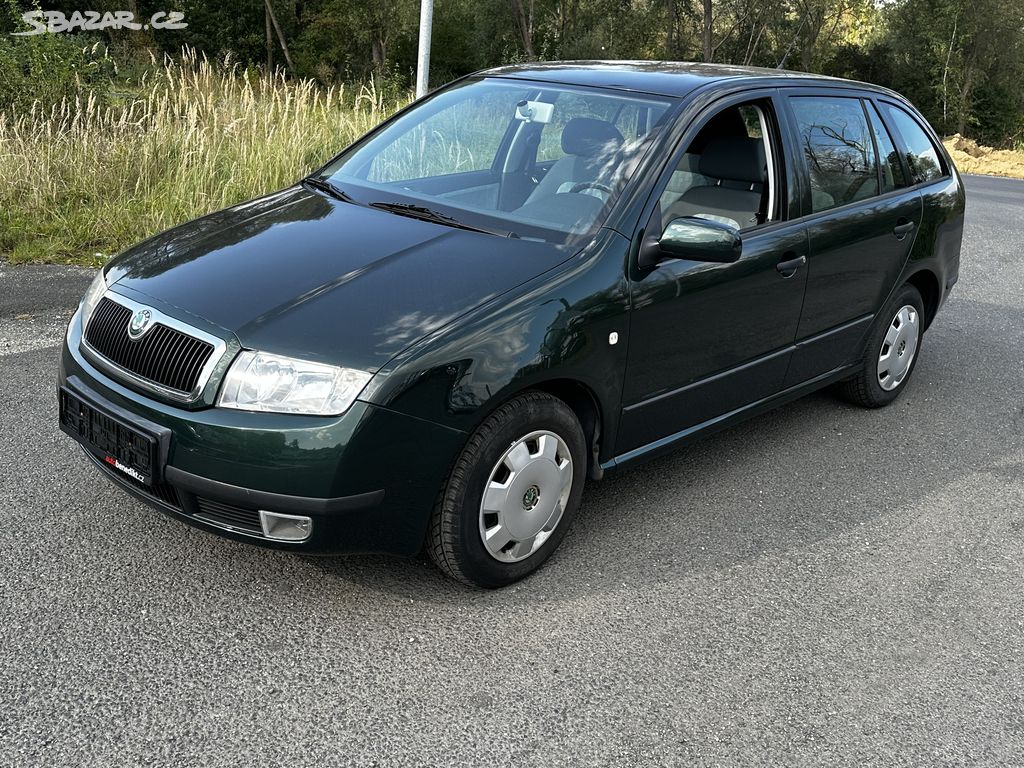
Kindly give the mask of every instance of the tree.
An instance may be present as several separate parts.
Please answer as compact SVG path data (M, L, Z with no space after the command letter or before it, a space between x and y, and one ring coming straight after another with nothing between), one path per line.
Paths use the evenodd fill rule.
M513 16L518 29L525 54L528 60L537 59L533 43L535 0L509 0Z
M891 62L890 79L893 86L908 96L941 132L969 134L993 144L1011 143L1024 133L1024 7L1014 0L905 0L886 12L884 40Z
M444 0L435 6L432 82L439 83L473 71L515 60L611 58L668 59L788 67L878 82L906 94L942 133L964 133L994 145L1024 141L1024 3L1020 0ZM68 92L96 63L79 61L83 44L103 40L138 66L148 65L150 51L175 57L187 45L213 57L227 54L244 65L272 67L285 62L289 75L315 77L325 82L373 77L396 98L410 82L415 63L419 0L218 0L177 0L174 7L184 13L189 27L176 32L113 32L52 36L50 42L0 36L0 92L14 93L28 86L6 86L39 79L31 92ZM101 10L134 9L142 18L166 7L157 0L131 0L127 6L111 0L98 0L92 5ZM46 66L25 64L27 52L45 50L67 50L67 68L46 53ZM33 0L0 0L12 25Z
M712 0L703 0L703 24L702 28L703 50L703 60L706 62L711 62L714 56L713 37L713 17Z

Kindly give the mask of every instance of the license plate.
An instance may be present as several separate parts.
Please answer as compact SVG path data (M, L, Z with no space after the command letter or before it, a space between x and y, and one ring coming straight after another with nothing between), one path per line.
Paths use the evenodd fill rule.
M89 449L114 471L145 485L152 485L157 461L157 438L99 409L62 387L59 399L60 429Z

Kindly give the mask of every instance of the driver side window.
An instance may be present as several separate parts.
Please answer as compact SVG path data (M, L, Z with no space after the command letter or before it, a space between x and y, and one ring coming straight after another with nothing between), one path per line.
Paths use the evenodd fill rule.
M712 116L704 125L686 148L659 199L663 230L675 219L685 217L705 218L741 230L758 226L776 217L775 210L777 197L771 137L774 130L774 114L768 101L758 100L728 107Z

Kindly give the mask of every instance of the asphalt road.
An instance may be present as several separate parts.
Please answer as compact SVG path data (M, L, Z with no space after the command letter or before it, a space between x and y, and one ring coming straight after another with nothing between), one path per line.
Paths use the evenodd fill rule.
M219 539L152 512L106 483L57 429L53 384L60 331L90 276L85 270L0 268L0 766L303 766L310 765L537 766L1022 765L1024 753L1024 182L972 177L961 281L927 336L913 382L896 405L869 413L820 393L633 471L590 485L578 523L547 568L519 586L488 594L445 581L425 561L378 557L315 559L274 553Z

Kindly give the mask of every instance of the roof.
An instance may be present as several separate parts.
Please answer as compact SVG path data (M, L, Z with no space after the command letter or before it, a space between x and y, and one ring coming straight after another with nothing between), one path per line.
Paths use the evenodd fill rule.
M611 88L668 96L681 97L710 82L741 79L753 79L776 82L783 80L822 82L883 90L876 86L803 72L755 67L687 62L594 60L590 61L534 62L494 68L482 71L477 75L524 79L562 84Z

